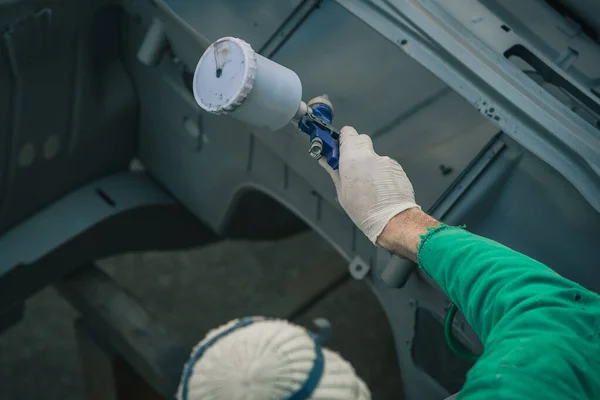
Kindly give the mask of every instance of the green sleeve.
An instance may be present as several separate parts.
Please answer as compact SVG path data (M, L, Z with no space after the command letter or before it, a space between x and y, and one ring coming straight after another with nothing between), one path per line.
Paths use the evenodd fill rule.
M493 241L470 233L460 228L442 225L423 236L419 249L418 259L420 267L435 280L462 312L484 344L484 353L468 374L466 382L458 398L463 400L482 399L600 399L600 296L559 275L543 264Z

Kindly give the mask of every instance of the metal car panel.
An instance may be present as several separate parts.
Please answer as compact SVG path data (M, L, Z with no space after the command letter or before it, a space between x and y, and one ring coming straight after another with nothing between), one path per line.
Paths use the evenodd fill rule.
M333 1L327 1L314 11L274 55L273 60L295 71L303 83L303 98L306 100L326 92L335 107L334 126L352 125L360 132L371 135L376 150L398 160L410 170L417 190L423 188L420 200L423 207L429 207L450 183L451 176L443 176L439 168L442 163L452 165L454 177L498 130L465 101L455 94L444 84L399 49ZM302 153L306 147L301 138L294 138L294 128L290 127L285 131L273 133L257 132L257 138L282 155L297 172L304 176L313 176L319 174ZM450 146L457 136L471 134L471 140L462 141L463 146L449 151L436 153L440 158L419 159L417 155L428 151L429 145ZM310 54L327 54L326 58L316 61ZM318 188L330 186L326 180L319 183ZM475 132L475 128L482 125L488 127ZM333 25L327 21L337 21Z
M457 362L439 335L448 300L438 287L412 265L397 275L384 273L406 266L406 262L375 246L357 229L337 201L331 178L307 153L307 138L290 127L280 132L262 132L228 118L209 115L200 110L191 94L190 77L209 37L232 35L249 40L256 50L296 71L304 83L304 99L327 92L336 107L335 126L352 125L372 137L376 151L398 159L413 181L419 204L450 224L468 223L471 230L501 241L543 261L562 273L598 291L597 252L592 243L598 235L598 213L584 200L598 206L598 142L590 85L596 79L589 63L596 56L584 49L595 48L563 22L555 25L561 32L552 46L544 45L544 30L535 25L519 27L513 7L500 2L411 0L399 1L199 1L124 0L106 9L104 0L95 3L66 0L53 6L66 21L97 21L94 30L65 29L75 45L55 54L24 46L17 34L47 28L47 14L20 8L24 16L33 15L35 23L20 25L4 40L0 60L0 80L11 88L0 100L7 133L1 137L0 149L11 156L3 171L1 194L12 194L19 221L33 214L34 208L56 201L0 237L8 261L1 265L3 291L0 307L14 306L26 296L76 266L58 267L53 256L81 265L96 244L87 227L147 204L162 204L176 198L215 231L227 237L240 209L257 216L260 226L251 227L238 237L255 238L280 215L276 207L284 208L313 229L345 258L354 277L365 281L379 297L392 326L408 399L437 400L461 388L468 365ZM47 63L62 74L52 81L56 93L44 92L62 125L68 121L78 142L66 152L19 170L13 165L23 138L40 143L48 139L45 127L66 133L55 120L48 124L30 119L17 130L12 122L25 119L20 96L41 108L31 79L24 93L24 72L43 83L53 78L40 73ZM503 52L532 44L532 53L550 68L528 75ZM136 174L133 180L117 176L74 190L80 183L127 167L136 150L148 176ZM542 71L561 77L586 96L583 100L550 92ZM42 180L46 187L61 189L24 210L15 191L23 194ZM456 336L472 349L481 350L475 334L460 315L455 322ZM272 200L265 206L243 207L249 195L258 193ZM106 240L102 254L139 248ZM75 217L71 224L65 224L59 238L54 227L63 218ZM74 250L62 244L84 239L86 245ZM68 98L72 113L67 116L58 98ZM28 179L6 179L15 170ZM532 151L524 149L505 135L512 135ZM22 53L4 52L7 42ZM541 1L523 7L530 14ZM61 159L66 163L59 169L49 168ZM33 236L35 248L22 245ZM33 265L42 254L49 262ZM556 15L545 10L540 19ZM501 127L507 133L492 137ZM7 18L11 28L18 19ZM63 74L75 70L71 80Z
M516 66L503 56L492 49L443 8L446 7L465 7L465 2L455 1L443 6L432 0L391 1L383 0L368 1L352 0L338 2L369 24L439 77L465 98L492 122L535 154L547 162L574 184L595 209L600 210L600 136L596 127L592 126L547 92L543 90ZM493 25L499 34L515 35L512 30L505 31L500 20L478 2L470 1L469 15L476 11L478 19L483 16L479 23ZM571 77L560 75L560 68L533 49L536 56L552 71L558 74L574 88L584 90Z
M262 47L275 31L303 0L253 0L249 1L231 0L204 0L200 1L186 0L165 0L166 4L179 15L193 28L212 41L225 36L232 36L242 38L258 49Z

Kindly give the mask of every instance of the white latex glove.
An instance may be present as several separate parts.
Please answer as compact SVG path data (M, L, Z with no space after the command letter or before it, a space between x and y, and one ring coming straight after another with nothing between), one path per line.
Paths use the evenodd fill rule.
M335 171L328 166L325 159L319 160L320 164L328 171L334 182L337 192L339 202L351 219L374 244L379 236L392 218L401 212L411 208L420 207L416 204L413 187L401 166L394 160L388 157L382 157L375 153L371 137L363 134L359 135L353 127L345 127L341 129L339 142L340 150L339 168Z

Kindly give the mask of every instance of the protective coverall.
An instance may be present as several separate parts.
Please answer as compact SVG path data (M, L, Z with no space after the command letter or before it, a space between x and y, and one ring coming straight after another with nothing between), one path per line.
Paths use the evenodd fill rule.
M457 228L442 226L433 229L424 237L419 248L418 258L420 267L432 277L459 308L484 344L484 353L468 374L466 382L457 399L600 399L600 297L577 284L560 276L541 263L492 241Z
M600 296L561 276L541 263L488 239L477 236L462 229L441 224L421 211L416 203L412 185L397 161L376 154L371 140L367 135L359 135L353 128L345 127L340 134L340 170L332 171L324 162L320 163L330 174L336 187L339 202L354 222L372 242L417 261L422 269L433 278L464 314L484 345L484 353L468 374L466 382L457 398L465 400L480 399L600 399Z

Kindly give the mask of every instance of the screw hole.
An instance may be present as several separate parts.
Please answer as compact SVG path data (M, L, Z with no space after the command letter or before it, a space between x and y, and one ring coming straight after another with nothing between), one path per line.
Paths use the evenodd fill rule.
M501 25L501 27L505 32L509 32L511 31L511 27L510 29L509 27L505 25Z
M218 68L216 71L216 77L219 78L222 76L222 72L223 72L221 68Z
M449 166L443 165L445 164L440 164L439 166L439 170L440 170L443 176L449 175L449 174L453 172L453 168Z
M407 44L407 40L403 39L404 40L401 40L400 44L402 45L406 45Z

